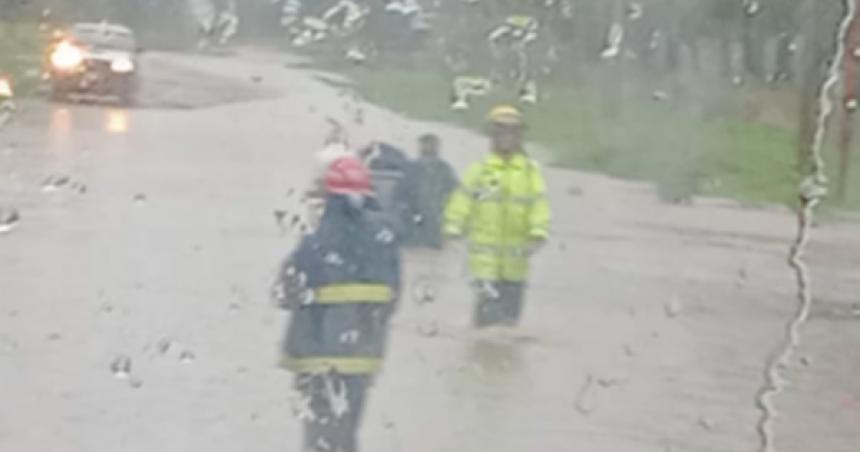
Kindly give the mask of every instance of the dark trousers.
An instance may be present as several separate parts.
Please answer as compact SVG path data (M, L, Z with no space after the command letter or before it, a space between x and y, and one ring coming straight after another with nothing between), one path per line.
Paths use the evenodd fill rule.
M477 294L477 302L473 322L475 327L480 328L492 326L516 326L519 322L522 313L525 290L525 284L521 282L499 281L480 281L475 283L475 287Z
M334 373L323 375L303 375L299 377L297 384L298 389L304 396L307 401L310 415L304 422L304 452L358 452L357 434L364 408L371 377L366 375L341 375Z

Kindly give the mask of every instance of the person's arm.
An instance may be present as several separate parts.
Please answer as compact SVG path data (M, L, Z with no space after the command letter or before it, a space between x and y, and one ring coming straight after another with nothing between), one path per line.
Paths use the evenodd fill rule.
M531 239L538 241L546 241L549 237L549 229L551 218L550 206L548 201L546 183L540 166L536 163L532 163L532 169L533 173L530 179L531 187L531 193L536 197L529 214L529 235Z
M446 236L460 236L465 233L472 213L474 194L478 188L481 168L479 164L474 164L466 173L462 184L456 189L455 189L448 202L445 210L444 227L443 231Z

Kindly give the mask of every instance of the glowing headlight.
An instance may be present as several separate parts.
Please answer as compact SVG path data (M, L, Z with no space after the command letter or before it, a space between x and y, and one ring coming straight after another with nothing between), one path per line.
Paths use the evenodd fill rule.
M4 78L0 78L0 97L6 97L10 98L13 97L13 93L12 89L11 84L8 80Z
M59 43L50 58L52 64L56 69L67 70L72 69L78 66L82 63L84 58L83 53L79 48L65 41Z
M124 58L118 58L120 59L113 60L111 64L111 71L118 73L128 73L134 71L134 63L130 59Z

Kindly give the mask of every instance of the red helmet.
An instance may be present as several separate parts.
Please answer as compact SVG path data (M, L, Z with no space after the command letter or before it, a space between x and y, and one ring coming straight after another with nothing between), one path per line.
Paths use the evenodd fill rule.
M371 178L369 170L359 158L354 156L344 156L336 159L329 165L325 173L324 182L325 189L328 193L337 194L372 194Z

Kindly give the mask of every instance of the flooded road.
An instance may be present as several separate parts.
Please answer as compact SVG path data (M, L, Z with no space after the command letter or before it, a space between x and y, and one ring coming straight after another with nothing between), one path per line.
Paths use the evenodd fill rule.
M152 54L148 57L142 109L126 110L105 106L26 103L18 120L0 134L0 212L18 211L17 224L0 237L0 450L21 451L297 451L300 431L288 374L275 367L285 318L268 300L276 265L297 239L299 231L279 228L274 212L305 213L297 193L308 185L315 152L330 131L329 117L345 123L354 141L382 138L411 149L416 136L431 130L442 136L445 154L461 169L486 149L484 138L445 126L418 123L369 105L357 105L351 96L318 80L314 72L284 65L298 60L252 52L229 59ZM526 315L521 330L477 335L467 328L471 306L463 257L455 252L407 251L408 293L395 320L385 372L374 387L362 435L364 451L743 451L757 447L755 396L764 379L764 365L795 306L795 284L786 259L795 224L792 213L779 208L750 209L722 199L700 199L692 206L661 205L651 186L551 168L548 175L555 218L552 241L535 260ZM784 370L792 385L777 398L777 450L856 452L860 433L860 225L829 220L816 229L810 256L816 297L812 320L804 329L797 361ZM431 303L416 303L423 287L436 292ZM357 108L363 110L363 125L353 123Z

